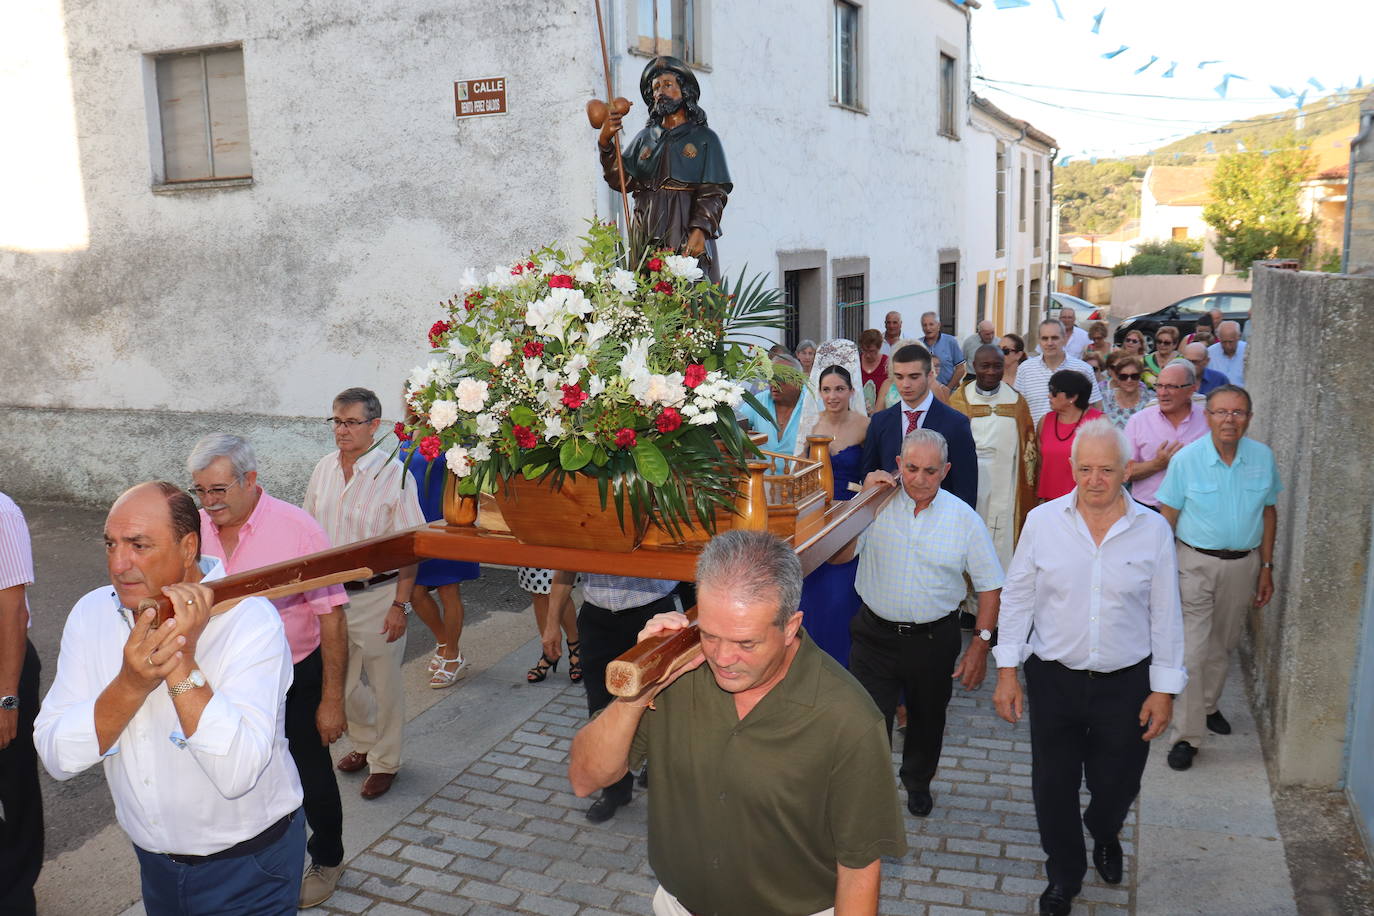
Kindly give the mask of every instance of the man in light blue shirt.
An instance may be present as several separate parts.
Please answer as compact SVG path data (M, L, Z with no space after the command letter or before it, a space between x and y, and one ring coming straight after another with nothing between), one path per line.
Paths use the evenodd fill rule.
M1179 579L1184 621L1185 662L1190 678L1178 701L1170 735L1169 765L1176 770L1189 769L1207 731L1229 735L1231 727L1217 706L1227 675L1230 653L1239 641L1248 606L1264 607L1273 595L1272 563L1277 524L1276 500L1282 483L1270 448L1245 436L1252 414L1251 398L1242 387L1227 385L1213 390L1206 401L1210 435L1188 444L1175 455L1157 495L1161 513L1174 527L1178 545Z
M1247 344L1242 340L1238 323L1231 321L1223 321L1217 330L1218 342L1211 344L1208 348L1209 364L1225 375L1231 384L1244 387L1244 363Z
M830 562L845 562L859 551L856 588L864 603L851 628L850 670L886 717L889 732L900 696L905 693L908 716L900 775L908 794L908 810L915 816L926 817L934 807L930 787L941 753L947 706L952 693L952 674L969 690L982 684L1004 576L990 534L974 508L940 486L950 468L945 437L933 429L917 428L903 439L897 478L882 469L871 472L865 482L865 487L901 485L870 526ZM957 610L966 593L964 573L968 572L978 596L978 613L971 645L960 661L961 638Z
M966 364L963 350L958 341L953 335L942 333L939 318L935 312L928 311L921 316L923 343L932 355L941 361L937 381L949 388L953 379L962 380L965 374Z
M790 455L795 454L799 430L801 389L798 385L775 380L768 390L755 394L756 398L771 416L762 415L747 403L742 404L738 410L739 417L749 421L751 431L764 433L768 438L760 447L765 450ZM785 365L800 371L800 363L793 357L783 354L773 356L774 363L780 366Z

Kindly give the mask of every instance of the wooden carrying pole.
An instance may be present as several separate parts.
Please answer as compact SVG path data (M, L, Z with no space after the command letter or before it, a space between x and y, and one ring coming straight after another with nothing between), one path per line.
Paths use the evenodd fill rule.
M632 217L632 212L629 205L619 131L613 137L620 194L622 198L622 234L626 241L627 249L629 244L629 223ZM613 104L614 100L607 42L605 32L601 0L595 0L595 8L606 89L607 106Z

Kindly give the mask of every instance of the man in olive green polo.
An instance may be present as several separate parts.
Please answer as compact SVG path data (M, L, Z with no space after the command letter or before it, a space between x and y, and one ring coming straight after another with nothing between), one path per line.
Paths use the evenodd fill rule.
M729 531L714 538L702 553L697 566L698 626L703 654L665 683L632 700L618 699L579 732L573 742L569 775L575 792L583 797L617 780L649 756L654 760L654 785L649 797L649 858L660 885L653 904L657 916L706 913L722 916L805 916L830 913L877 914L881 856L904 856L906 846L884 718L862 687L801 631L801 566L791 547L766 532ZM690 625L684 614L666 613L650 619L639 639Z

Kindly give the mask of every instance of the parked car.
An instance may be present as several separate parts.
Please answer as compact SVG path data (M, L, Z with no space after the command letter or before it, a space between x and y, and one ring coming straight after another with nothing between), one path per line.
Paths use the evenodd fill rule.
M1082 299L1060 292L1051 292L1049 296L1051 304L1047 317L1053 319L1057 319L1062 308L1071 308L1076 314L1076 322L1078 327L1086 329L1087 322L1101 320L1103 316L1100 308Z
M1114 337L1115 345L1120 347L1128 331L1137 330L1144 334L1148 348L1153 349L1155 332L1160 326L1168 325L1179 328L1181 339L1194 331L1199 317L1216 307L1222 310L1225 320L1236 321L1244 332L1250 315L1252 295L1248 292L1219 292L1189 296L1156 311L1132 316L1123 320L1116 330Z

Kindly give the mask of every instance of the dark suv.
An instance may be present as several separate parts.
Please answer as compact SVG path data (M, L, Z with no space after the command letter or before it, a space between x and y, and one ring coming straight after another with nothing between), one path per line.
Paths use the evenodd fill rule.
M1220 308L1226 320L1236 321L1243 332L1250 315L1251 305L1251 294L1247 292L1217 292L1190 296L1156 311L1132 316L1123 320L1115 332L1114 338L1116 346L1120 347L1128 331L1137 330L1144 334L1149 349L1153 349L1155 331L1161 326L1170 325L1179 329L1181 339L1194 331L1198 318L1214 308Z

